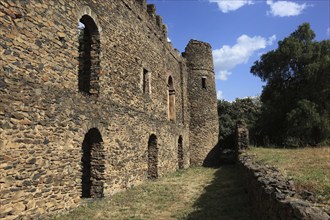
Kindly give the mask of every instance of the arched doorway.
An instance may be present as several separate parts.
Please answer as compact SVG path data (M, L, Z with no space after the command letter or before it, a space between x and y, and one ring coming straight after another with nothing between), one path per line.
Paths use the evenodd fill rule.
M156 135L152 134L153 135L150 135L148 143L148 163L147 178L150 179L157 179L158 177L158 152L157 139Z
M78 81L78 85L79 91L85 94L90 95L99 95L99 87L100 65L100 35L97 26L92 17L87 15L83 15L80 20L79 25L80 34L79 35L79 64Z
M183 169L184 167L183 149L183 140L181 135L180 134L178 141L178 167L179 169Z
M168 81L168 106L169 120L175 121L175 92L173 80L172 76L169 76Z
M105 156L104 151L103 145L103 141L100 133L97 128L91 128L86 134L84 140L82 144L82 151L83 153L81 161L82 161L82 191L81 198L102 198L104 195L103 191L104 185Z

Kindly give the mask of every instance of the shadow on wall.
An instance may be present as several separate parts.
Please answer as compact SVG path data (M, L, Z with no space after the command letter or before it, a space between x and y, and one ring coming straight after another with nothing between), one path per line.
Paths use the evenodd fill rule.
M219 167L220 165L220 156L221 150L219 142L218 142L207 155L203 162L202 166L207 167Z
M197 200L194 205L195 212L190 213L187 219L194 220L206 219L210 220L214 219L219 220L244 220L255 219L252 215L252 207L251 207L248 199L248 195L243 185L239 169L237 165L228 165L224 166L221 166L215 174L213 181L203 190L205 191Z

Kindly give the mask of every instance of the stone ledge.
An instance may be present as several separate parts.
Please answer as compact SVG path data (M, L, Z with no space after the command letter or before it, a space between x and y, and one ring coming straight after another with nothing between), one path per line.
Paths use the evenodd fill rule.
M300 196L293 185L293 181L286 178L274 167L269 167L258 164L250 157L246 155L241 155L238 162L242 171L242 177L245 184L257 218L261 220L286 220L291 219L314 220L329 220L330 216L315 203L305 200Z

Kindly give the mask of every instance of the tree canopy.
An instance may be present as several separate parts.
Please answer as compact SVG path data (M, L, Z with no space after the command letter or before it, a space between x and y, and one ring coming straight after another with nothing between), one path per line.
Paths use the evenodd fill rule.
M261 78L266 84L261 94L262 110L259 126L264 136L269 136L272 142L278 144L283 144L289 141L297 143L301 145L315 145L329 138L330 132L330 40L315 41L315 34L307 22L299 26L297 30L283 40L278 42L278 48L267 53L261 56L260 60L256 61L251 68L251 73Z
M256 132L256 123L260 115L260 104L259 97L255 98L251 98L237 99L233 102L229 102L224 100L218 100L218 109L220 129L219 140L221 148L232 149L234 148L235 140L235 131L236 123L242 120L246 123L248 128L250 132L250 140L254 139L254 136Z

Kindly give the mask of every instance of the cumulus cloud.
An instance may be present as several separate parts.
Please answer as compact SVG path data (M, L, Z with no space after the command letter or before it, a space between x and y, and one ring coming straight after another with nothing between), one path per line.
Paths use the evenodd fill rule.
M267 45L271 45L275 42L273 41L276 41L276 35L272 35L272 36L268 38L267 43Z
M279 1L273 2L273 0L267 0L267 2L266 2L270 7L270 11L267 11L267 14L275 16L283 17L294 16L300 15L303 11L305 9L309 6L308 5L304 3L305 4L299 4L294 2L288 1Z
M223 92L219 90L217 92L217 99L219 100L223 99Z
M275 34L267 39L259 36L250 37L246 35L241 35L237 40L235 45L231 46L225 44L222 48L213 50L213 56L215 68L216 75L216 79L221 80L227 80L232 73L230 70L241 64L247 63L250 57L257 51L261 49L265 49L268 46L273 44L276 39Z
M217 72L215 76L215 79L219 80L223 80L224 81L228 79L228 77L233 73L226 70L221 70Z
M209 0L209 2L213 3L217 3L218 6L220 10L224 13L231 12L229 11L234 11L244 6L244 5L248 5L253 4L253 1L251 0Z

